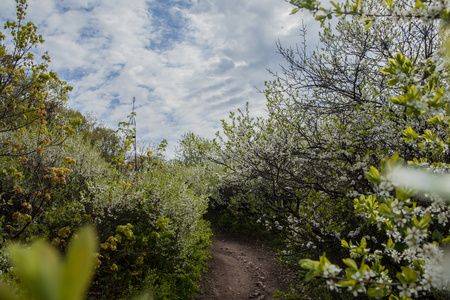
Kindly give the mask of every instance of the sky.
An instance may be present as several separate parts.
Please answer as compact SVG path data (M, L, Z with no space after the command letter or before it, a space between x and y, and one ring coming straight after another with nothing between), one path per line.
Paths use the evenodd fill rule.
M221 127L220 119L227 119L230 111L236 111L248 102L253 116L264 116L266 100L263 94L257 91L264 89L264 81L273 79L266 69L277 71L284 62L275 45L278 40L285 46L293 46L300 41L299 30L303 21L308 27L309 32L317 30L318 25L308 13L290 14L293 6L283 0L28 0L27 20L34 22L45 41L38 51L48 51L52 61L49 67L58 73L59 77L73 87L68 104L71 108L94 115L98 121L112 128L117 128L117 123L126 120L132 109L132 98L136 98L137 139L159 143L163 138L168 140L167 158L174 158L174 148L183 134L190 131L203 137L212 138ZM3 24L6 18L15 19L15 0L0 0L0 20ZM309 34L313 44L318 34Z

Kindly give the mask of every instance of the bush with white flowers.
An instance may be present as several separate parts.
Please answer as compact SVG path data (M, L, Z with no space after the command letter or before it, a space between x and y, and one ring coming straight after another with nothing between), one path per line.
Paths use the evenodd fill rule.
M293 0L294 13L301 9L310 10L324 26L320 36L320 49L309 54L305 38L303 46L287 48L278 43L278 50L288 64L273 81L266 82L267 118L252 117L249 109L230 114L230 119L223 122L223 133L216 138L221 150L215 150L213 160L225 167L226 173L221 178L221 187L231 190L223 201L237 215L252 217L283 240L285 245L282 254L286 259L303 256L300 265L308 271L305 278L324 277L332 290L345 290L354 295L413 297L435 293L448 287L448 274L445 274L443 245L449 242L449 205L444 201L449 197L434 190L426 191L398 180L398 172L405 166L435 174L448 173L450 139L449 134L448 61L450 44L446 27L450 17L445 1L350 1L346 3L331 3L332 8L321 8L319 1ZM326 21L334 16L341 17L333 29ZM317 252L326 253L316 262ZM301 35L307 35L304 27Z
M356 296L362 292L374 297L397 295L401 298L414 297L432 293L436 290L444 290L450 288L450 274L444 262L444 252L442 246L450 242L448 222L450 212L447 195L439 194L431 187L425 187L426 191L421 191L412 183L395 176L398 170L405 164L403 159L396 153L383 159L378 169L372 166L365 175L373 185L373 193L359 195L354 201L355 212L365 217L370 224L374 224L387 235L387 240L377 249L368 249L365 237L355 244L342 239L342 246L350 251L350 257L343 260L347 268L344 272L326 273L325 265L330 264L324 254L319 261L304 259L300 261L302 267L309 270L307 279L319 276L328 278L327 283L331 289L346 288ZM409 57L399 52L388 60L388 64L381 69L381 73L388 75L389 85L399 90L389 100L403 111L404 120L410 120L402 131L404 143L419 152L407 162L410 168L419 169L432 174L444 174L448 172L448 147L450 140L448 133L450 129L448 87L448 36L447 29L450 11L447 1L385 1L375 10L370 10L365 3L360 1L344 4L333 3L333 8L328 10L320 7L318 2L290 1L298 7L293 12L303 8L311 10L322 23L333 16L349 16L366 24L365 29L369 31L371 26L381 22L400 23L423 28L436 24L435 35L440 34L440 42L429 58ZM390 269L386 268L386 264L393 265Z

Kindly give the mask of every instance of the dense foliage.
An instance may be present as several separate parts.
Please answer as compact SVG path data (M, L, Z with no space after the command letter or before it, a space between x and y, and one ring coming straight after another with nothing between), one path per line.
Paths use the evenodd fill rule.
M33 24L25 21L27 4L25 0L17 0L17 21L7 21L5 28L9 34L0 33L0 182L1 240L0 266L3 279L13 286L19 284L3 250L12 242L28 242L42 237L62 252L66 251L68 241L77 229L88 222L97 228L100 248L96 255L97 265L93 284L88 292L88 297L94 299L127 298L139 294L141 290L150 290L149 297L156 299L189 299L195 291L208 254L210 231L208 223L203 220L208 200L206 190L192 178L196 176L195 172L185 165L165 162L161 153L143 152L131 162L128 155L134 133L128 123L122 122L118 132L95 123L93 119L65 107L71 88L48 69L49 58L47 54L36 60L32 50L44 41ZM164 140L159 148L161 152L166 144Z
M306 279L325 277L330 288L344 293L334 293L333 297L345 297L345 290L356 296L365 293L372 297L395 296L402 298L436 296L449 285L449 277L442 266L443 258L442 245L449 242L449 207L442 196L433 192L420 192L412 187L401 185L392 173L405 164L434 173L448 173L449 120L448 83L448 68L446 56L448 14L446 1L396 1L356 1L343 4L332 2L333 8L321 8L319 1L291 1L297 8L311 10L324 27L320 35L321 48L309 54L306 45L289 48L278 45L279 53L286 59L287 65L274 81L266 82L267 118L252 118L248 109L230 114L230 120L223 122L223 135L219 133L214 151L204 151L210 160L225 167L226 175L222 177L220 202L236 215L252 218L283 239L285 246L282 252L286 260L302 258L300 265L307 270ZM341 16L335 26L327 25L325 21L334 15ZM313 261L324 252L319 261ZM306 37L306 28L301 34Z

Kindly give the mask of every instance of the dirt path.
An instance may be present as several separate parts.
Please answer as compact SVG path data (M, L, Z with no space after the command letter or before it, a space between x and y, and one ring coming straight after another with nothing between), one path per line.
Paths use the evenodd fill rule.
M209 267L202 284L203 288L202 292L193 299L198 300L206 300L219 299L223 300L246 299L262 300L263 299L272 299L272 296L276 289L287 291L289 288L289 284L293 278L292 272L282 269L273 260L276 256L273 252L262 246L257 242L243 238L239 238L229 234L221 234L213 239L213 245L211 253L212 257L209 261Z

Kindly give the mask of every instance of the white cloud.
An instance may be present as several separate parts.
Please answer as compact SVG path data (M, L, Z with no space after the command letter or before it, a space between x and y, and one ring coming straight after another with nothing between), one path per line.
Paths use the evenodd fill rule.
M265 68L276 69L282 59L276 52L275 41L279 39L286 45L294 45L297 40L301 21L300 15L289 16L292 6L281 0L213 0L191 1L159 0L148 1L142 0L29 0L29 19L36 23L46 42L41 49L48 49L52 60L51 67L74 87L70 105L76 109L93 112L108 125L115 126L117 122L125 120L131 109L132 96L136 96L138 137L157 142L164 138L168 139L171 150L182 134L189 131L211 138L220 127L220 119L226 118L229 112L250 103L250 109L257 115L264 114L265 102L264 96L256 91L255 86L262 89L264 80L272 79ZM14 13L14 0L2 0L0 10Z

